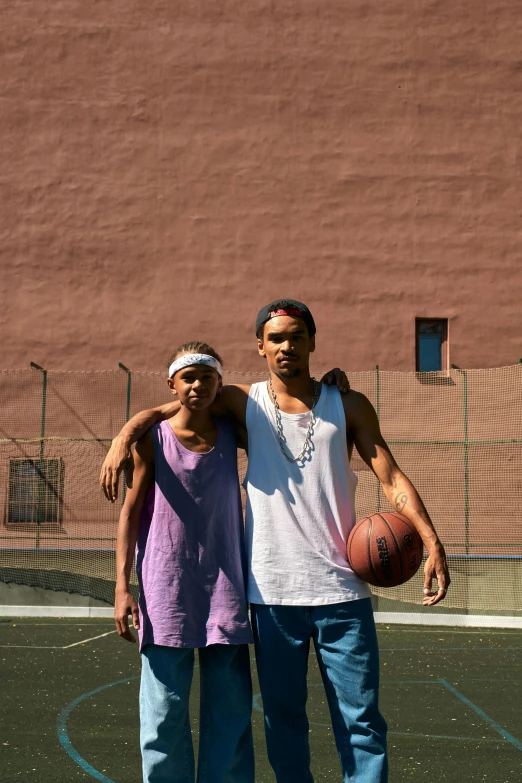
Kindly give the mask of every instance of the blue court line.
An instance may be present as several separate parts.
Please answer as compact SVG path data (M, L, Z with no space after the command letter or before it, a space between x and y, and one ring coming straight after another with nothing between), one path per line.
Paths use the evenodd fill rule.
M405 736L417 738L431 739L431 738L447 740L464 741L493 743L497 744L507 742L503 739L488 739L480 737L466 737L443 735L438 735L424 734L405 732L388 732L388 736Z
M443 735L437 735L406 732L388 731L388 736L401 736L428 739L438 739L458 741L467 741L483 743L485 742L498 744L510 740L504 739L497 740L495 739L488 739L480 737L466 737ZM253 697L253 708L258 712L263 713L263 709L260 703L261 693L256 693ZM438 680L432 681L396 681L399 682L407 682L410 684L440 685L442 681ZM332 729L331 724L319 723L320 722L309 721L310 725Z
M439 647L434 644L426 644L418 647L407 647L399 648L379 647L379 652L398 651L413 651L424 652L428 650L432 653L436 653L442 651L472 651L479 650L483 651L488 648L484 645L480 646L441 647ZM510 650L520 650L520 646L502 646L499 648L495 648L495 652Z
M440 683L458 698L462 702L467 706L474 710L477 714L506 740L522 752L522 743L514 737L476 705L445 680L441 678L437 681Z
M512 677L508 678L483 678L467 677L461 677L455 678L457 682L465 681L466 682L483 682L508 683L510 684L515 683L522 682L522 679Z
M509 679L505 678L477 678L464 676L456 678L456 681L461 682L488 682L512 684L512 683L522 681L518 679L510 677ZM440 685L439 680L435 678L428 680L381 680L381 687L392 684L399 684L404 685L413 684L436 685Z
M438 685L438 682L435 678L431 680L382 680L382 678L380 683L381 687L390 684L405 684L434 685Z
M101 783L115 783L112 780L94 768L79 754L70 741L67 731L67 720L72 710L84 700L95 694L115 685L126 683L135 679L139 679L140 675L136 675L128 678L112 682L108 684L101 686L78 697L65 707L58 717L56 726L58 738L63 748L74 762L95 779Z
M100 783L116 783L94 768L79 754L70 741L67 731L67 720L71 712L85 699L110 687L139 679L140 675L131 677L109 683L92 690L76 698L61 712L57 720L57 735L61 745L73 761L92 777ZM504 740L494 740L479 738L446 736L446 735L415 734L407 732L387 732L391 736L403 736L429 738L449 740L496 743L506 741L515 746L518 750L522 751L522 743L510 734L478 707L452 686L445 679L439 678L438 680L428 681L415 681L415 684L441 684L475 712L502 736ZM256 711L263 713L263 709L259 702L261 694L257 693L253 697L253 706ZM329 724L318 723L310 721L311 725L322 727L331 728Z

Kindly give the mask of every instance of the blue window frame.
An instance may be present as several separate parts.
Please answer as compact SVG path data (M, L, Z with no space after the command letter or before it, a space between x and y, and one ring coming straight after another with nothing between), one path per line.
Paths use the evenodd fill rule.
M447 319L416 319L416 368L417 372L435 372L446 370L448 365L447 348Z

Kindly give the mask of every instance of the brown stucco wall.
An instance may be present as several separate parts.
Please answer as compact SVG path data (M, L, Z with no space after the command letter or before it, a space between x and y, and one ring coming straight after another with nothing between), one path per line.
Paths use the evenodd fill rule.
M32 360L56 369L113 368L120 360L135 370L158 370L170 348L187 339L204 338L224 353L229 369L251 371L264 369L255 351L252 325L257 308L279 294L307 301L319 322L317 366L339 364L352 369L414 370L414 322L415 316L450 317L450 361L464 367L488 367L516 362L522 355L522 233L521 228L522 24L518 0L478 3L473 0L427 2L280 2L167 3L162 0L27 1L3 4L0 40L0 145L3 160L0 175L0 289L1 367L22 367Z

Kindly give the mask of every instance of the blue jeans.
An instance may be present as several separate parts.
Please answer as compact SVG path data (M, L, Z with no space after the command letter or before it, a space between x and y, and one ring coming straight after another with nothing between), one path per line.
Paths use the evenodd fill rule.
M249 650L248 645L223 645L218 644L199 649L200 681L200 732L197 783L254 783L254 756L251 725L252 693ZM142 668L140 692L140 739L142 755L144 783L195 783L195 766L189 715L189 700L194 664L194 649L147 645L142 650Z
M265 717L265 730L268 756L278 783L314 783L310 768L309 725L306 713L307 689L307 672L310 640L313 640L325 689L345 783L386 783L388 776L386 746L386 724L378 709L379 668L377 639L370 598L323 606L297 606L251 605L256 652L256 660Z

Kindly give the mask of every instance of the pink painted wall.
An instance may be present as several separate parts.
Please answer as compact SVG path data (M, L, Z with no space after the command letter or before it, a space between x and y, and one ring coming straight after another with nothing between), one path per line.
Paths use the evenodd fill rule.
M414 318L418 316L450 318L450 361L467 368L514 364L522 354L522 145L522 25L518 0L478 3L473 0L309 2L267 0L173 3L158 0L29 1L4 4L0 37L0 146L3 160L0 175L0 325L2 337L1 367L22 367L32 360L55 369L112 369L120 360L135 370L159 370L171 349L187 339L208 339L224 354L228 369L251 371L264 369L255 351L253 324L258 307L278 296L293 296L310 304L318 325L317 367L339 364L351 369L415 369Z

